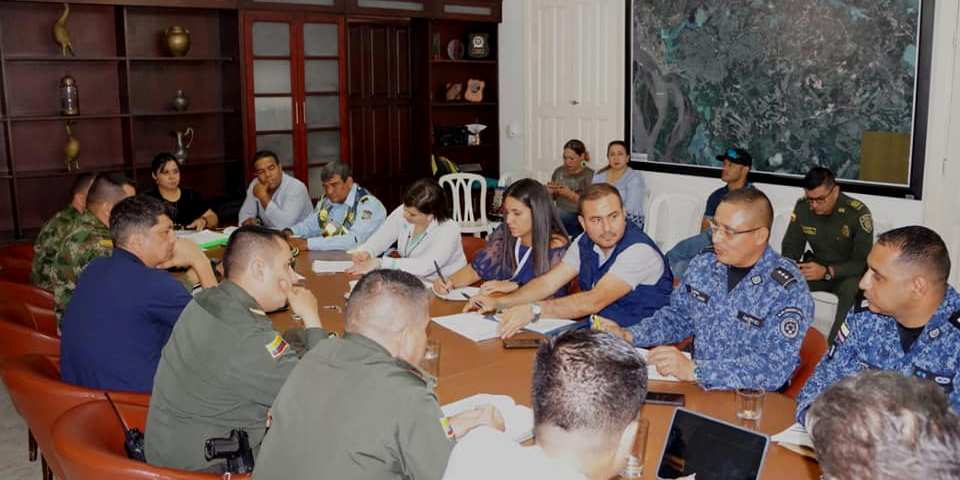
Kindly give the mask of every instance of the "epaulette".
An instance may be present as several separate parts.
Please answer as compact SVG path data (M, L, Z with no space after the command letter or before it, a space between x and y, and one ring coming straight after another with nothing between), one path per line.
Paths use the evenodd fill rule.
M785 288L786 288L797 280L792 273L783 267L778 267L771 272L771 277L778 283Z
M364 195L359 201L360 204L364 203L368 201L370 196L368 195Z
M849 206L855 210L861 210L863 207L863 203L858 200L852 199L851 199L848 204Z

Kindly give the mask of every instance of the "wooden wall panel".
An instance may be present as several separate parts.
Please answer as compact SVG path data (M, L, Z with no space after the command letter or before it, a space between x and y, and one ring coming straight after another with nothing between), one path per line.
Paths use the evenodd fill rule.
M63 120L15 122L12 131L15 140L13 152L18 175L37 174L42 172L57 173L65 173L63 148L67 139ZM83 169L123 166L123 156L121 119L84 119L75 121L72 128L73 134L80 142L79 166Z

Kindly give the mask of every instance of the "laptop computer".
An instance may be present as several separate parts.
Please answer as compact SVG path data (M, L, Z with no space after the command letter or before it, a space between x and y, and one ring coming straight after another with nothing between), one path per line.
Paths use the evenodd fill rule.
M759 479L769 442L769 437L761 433L743 428L682 408L677 408L674 413L660 459L656 478L667 479L674 479L696 474L696 480L754 480Z

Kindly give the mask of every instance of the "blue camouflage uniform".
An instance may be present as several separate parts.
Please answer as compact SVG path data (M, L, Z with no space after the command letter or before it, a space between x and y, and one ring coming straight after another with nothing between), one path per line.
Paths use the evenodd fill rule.
M777 390L785 385L798 365L800 346L813 317L813 301L806 283L796 266L767 247L759 261L731 291L727 290L727 266L719 262L714 252L708 251L699 255L692 260L681 285L672 292L669 304L628 330L634 335L634 345L645 347L675 343L692 335L694 339L693 357L697 382L706 389L761 388L770 391Z
M895 371L905 375L928 379L936 383L944 390L954 410L960 413L960 389L956 388L960 380L960 294L952 287L948 287L945 297L936 311L908 352L903 351L896 321L893 317L875 313L864 307L854 307L841 325L834 343L805 385L797 399L797 421L804 423L807 409L814 400L833 383L865 369L877 369Z
M382 224L386 217L386 210L377 198L355 183L343 203L334 203L325 196L318 201L314 213L291 228L295 235L306 237L308 250L351 250L366 241Z

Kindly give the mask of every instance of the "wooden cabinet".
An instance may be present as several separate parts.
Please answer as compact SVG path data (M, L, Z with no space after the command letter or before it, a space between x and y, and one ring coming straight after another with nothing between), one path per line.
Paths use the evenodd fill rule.
M432 155L445 157L460 165L479 165L484 176L499 178L499 128L497 38L497 23L438 20L423 20L415 22L416 40L418 47L418 70L426 73L418 94L418 122L430 128L417 129L416 150L428 158ZM441 131L461 128L468 124L480 124L486 127L480 134L480 143L472 146L461 139L441 138ZM470 34L485 34L489 52L484 58L473 58L465 52ZM483 82L482 99L478 101L468 101L466 93L470 80ZM461 89L459 96L448 96L447 92L453 85L459 85Z
M0 4L0 76L2 83L0 178L0 238L31 236L69 200L69 189L77 172L123 172L136 182L140 191L154 187L148 164L156 153L174 150L174 131L191 128L197 133L183 167L182 184L200 191L212 199L236 194L241 189L243 152L241 139L239 53L236 11L206 8L181 8L72 4L67 20L74 56L62 56L50 30L64 8L61 3L7 2ZM191 32L190 49L184 57L173 57L164 49L160 33L173 24L183 26ZM80 115L62 116L59 110L59 82L66 74L74 78L79 89ZM66 123L80 143L79 170L67 171L62 148L67 140ZM188 110L179 113L171 107L171 100L180 88L191 101Z
M270 150L277 154L283 167L305 182L315 199L323 193L320 172L326 162L349 159L346 123L346 99L343 86L346 81L344 65L344 17L296 14L285 12L243 12L243 35L246 47L245 73L246 81L247 128L246 143L249 151Z

